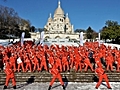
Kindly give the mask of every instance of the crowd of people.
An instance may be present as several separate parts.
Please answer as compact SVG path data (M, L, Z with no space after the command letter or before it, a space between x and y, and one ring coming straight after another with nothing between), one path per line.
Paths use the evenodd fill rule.
M89 69L91 69L91 71L94 71L95 67L95 63L96 64L108 71L114 71L114 67L115 69L115 71L119 72L120 70L120 51L115 47L113 50L110 46L106 47L103 43L99 46L98 42L88 42L84 43L84 46L78 46L80 47L72 46L54 45L49 46L45 45L36 45L31 41L25 41L23 46L21 48L20 42L4 47L6 46L0 46L0 57L3 62L3 65L6 60L9 60L14 72L20 72L20 71L24 72L31 71L29 72L40 71L44 70L48 71L48 64L55 65L61 71L59 72L69 71L72 69L73 69L77 72L78 71L86 71Z
M9 80L12 79L13 87L15 90L16 88L16 83L14 75L14 72L29 72L27 71L33 72L37 71L39 72L45 70L49 72L53 75L53 78L50 83L48 90L50 90L56 78L58 78L59 79L64 90L65 90L64 82L62 81L62 77L60 74L60 72L70 71L71 69L76 71L75 72L81 71L80 72L84 71L87 72L89 68L91 71L96 73L99 77L99 80L95 88L97 89L100 85L102 81L102 79L105 79L108 88L111 89L107 75L106 76L105 71L115 71L119 72L120 70L120 52L116 47L112 48L110 46L106 47L104 44L100 44L100 46L98 42L88 42L84 43L84 46L77 46L79 47L73 46L67 46L54 44L50 46L46 45L42 45L40 44L36 45L31 41L25 41L23 45L21 46L20 42L15 43L11 45L5 46L0 46L0 60L2 60L2 63L4 71L6 74L6 80L4 88L5 89L7 88Z

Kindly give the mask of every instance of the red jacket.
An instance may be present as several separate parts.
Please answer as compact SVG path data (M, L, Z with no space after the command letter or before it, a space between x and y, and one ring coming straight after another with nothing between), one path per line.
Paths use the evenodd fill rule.
M48 71L54 76L56 76L59 72L59 70L54 66Z
M6 61L4 71L6 75L9 75L13 73L13 71L10 64L7 62Z
M95 69L95 73L99 76L103 75L105 72L103 68L98 67L98 68Z

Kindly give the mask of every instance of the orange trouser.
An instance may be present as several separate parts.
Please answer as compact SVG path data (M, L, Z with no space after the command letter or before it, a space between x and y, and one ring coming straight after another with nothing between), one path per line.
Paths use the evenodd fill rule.
M14 73L12 73L6 76L6 80L5 84L7 87L10 80L11 78L12 80L12 85L15 86L16 85L16 81L14 75Z
M73 68L74 63L74 59L70 59L70 64L71 62L70 67L71 68Z
M112 63L108 63L107 65L107 69L108 71L110 67L113 72L113 68Z
M44 66L44 68L47 72L48 70L46 63L47 62L42 62L40 66L40 72Z
M16 65L15 62L12 62L11 65L13 68L15 73L16 69Z
M97 65L98 66L102 68L102 64L100 63L96 63Z
M39 63L34 63L34 66L33 71L37 70L36 69L36 66L38 71L39 69Z
M82 67L81 63L77 62L76 61L75 67L75 71L79 71L78 70L79 67L81 72L82 71Z
M19 63L18 66L18 73L20 69L20 67L22 67L22 71L25 72L25 70L23 64L24 63Z
M99 81L96 85L97 89L99 87L103 79L105 79L105 81L107 85L108 89L110 86L109 81L107 75L105 74L101 75L99 75L100 77L99 76Z
M68 71L69 70L69 66L68 62L67 62L63 64L63 71L66 71L66 66Z
M56 66L60 71L61 73L62 71L62 65L58 63L58 65L56 62Z
M57 75L53 76L53 77L50 83L50 86L52 86L56 78L57 79L58 78L62 86L63 84L64 86L64 81L63 83L62 78L59 72Z
M30 71L32 71L31 65L28 61L28 63L26 63L26 71L27 71L29 67Z
M92 71L94 71L92 65L90 64L85 63L85 71L87 71L89 65L89 67L90 67Z
M120 70L119 67L120 69L120 64L118 62L117 67L117 71L120 71Z

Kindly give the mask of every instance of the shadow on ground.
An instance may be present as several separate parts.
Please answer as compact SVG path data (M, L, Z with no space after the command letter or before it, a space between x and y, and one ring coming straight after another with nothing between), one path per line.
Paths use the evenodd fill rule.
M68 82L69 82L66 76L65 75L62 79L64 83L66 89L67 85L68 87ZM58 87L62 85L60 84L58 85L56 85L52 87L52 89Z
M30 84L34 83L35 77L36 76L32 76L29 78L28 79L24 84L21 84L17 85L17 89L21 88Z

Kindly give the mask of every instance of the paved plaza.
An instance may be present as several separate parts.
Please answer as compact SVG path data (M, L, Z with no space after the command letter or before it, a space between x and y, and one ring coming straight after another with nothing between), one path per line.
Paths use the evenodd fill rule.
M106 86L106 83L104 82L100 85L99 89L96 89L94 88L96 84L95 82L93 83L80 83L66 82L66 90L108 90ZM33 83L29 84L25 83L17 83L17 89L15 90L48 90L49 83ZM120 82L110 82L112 89L110 90L120 90ZM63 86L59 86L61 85L57 82L55 82L51 90L63 90L62 87ZM8 88L8 89L5 90L13 90L11 83ZM5 85L0 85L0 90L3 90L3 86Z

